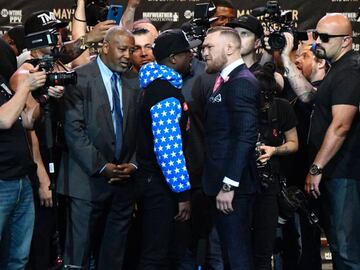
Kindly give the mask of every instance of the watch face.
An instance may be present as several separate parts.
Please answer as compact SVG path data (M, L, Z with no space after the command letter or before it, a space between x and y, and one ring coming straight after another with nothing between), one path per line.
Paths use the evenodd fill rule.
M224 183L222 187L222 190L226 192L227 192L231 191L231 186L228 184Z
M317 175L321 174L321 170L317 165L313 164L312 164L310 168L309 173L312 175Z

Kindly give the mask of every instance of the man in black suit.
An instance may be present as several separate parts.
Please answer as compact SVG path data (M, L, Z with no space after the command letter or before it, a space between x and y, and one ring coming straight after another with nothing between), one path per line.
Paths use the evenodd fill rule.
M216 201L217 215L216 223L222 245L232 270L243 269L241 270L253 269L253 261L251 251L251 209L257 186L255 179L255 157L254 152L257 135L257 115L259 99L259 90L257 81L245 65L241 57L241 41L237 32L231 28L223 27L215 27L209 30L202 46L204 59L206 63L206 72L211 73L220 72L215 84L213 92L208 100L205 117L205 150L206 154L203 178L203 185L205 193L210 196Z
M128 67L130 54L134 44L134 38L130 32L120 27L112 27L106 34L100 56L94 61L77 69L78 79L77 85L66 90L65 99L65 121L64 126L68 152L64 154L59 178L58 191L70 197L66 242L65 249L65 264L88 269L90 255L94 255L97 270L122 269L123 255L129 223L133 210L133 191L132 174L136 171L135 158L135 146L136 102L139 91L138 85L132 80L128 80L126 72Z

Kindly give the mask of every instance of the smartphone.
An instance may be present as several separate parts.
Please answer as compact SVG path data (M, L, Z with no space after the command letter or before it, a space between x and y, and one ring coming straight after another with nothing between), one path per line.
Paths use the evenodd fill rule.
M112 20L116 21L116 25L119 25L120 23L121 18L123 13L123 6L121 5L110 5L108 11L107 16L107 20Z

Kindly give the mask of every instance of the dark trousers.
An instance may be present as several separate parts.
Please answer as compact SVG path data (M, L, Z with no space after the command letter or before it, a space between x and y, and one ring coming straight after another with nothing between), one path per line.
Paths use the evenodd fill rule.
M67 232L65 247L65 265L69 265L71 269L88 269L91 255L95 258L96 270L122 269L124 253L128 229L133 211L133 200L123 200L119 194L113 196L106 201L96 202L87 201L74 198L70 198L68 215Z
M274 249L276 235L276 231L278 218L278 199L276 194L257 194L255 200L253 211L253 246L254 258L255 270L271 270L271 257L273 253Z
M252 238L251 235L252 210L254 199L254 195L235 194L232 204L234 211L229 214L218 213L216 223L221 243L222 244L223 256L226 256L225 261L228 261L231 270L253 270Z
M169 248L173 231L174 217L177 213L178 205L175 195L169 188L166 183L164 178L158 175L154 175L138 174L135 183L135 191L137 195L138 202L142 223L142 240L143 238L141 255L138 267L139 270L169 270Z

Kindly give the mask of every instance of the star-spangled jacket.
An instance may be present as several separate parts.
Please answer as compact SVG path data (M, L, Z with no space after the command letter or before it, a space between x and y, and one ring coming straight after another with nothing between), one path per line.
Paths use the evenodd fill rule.
M181 93L182 81L181 75L169 67L155 63L149 63L141 68L139 74L140 85L143 90L140 103L140 114L139 121L137 159L140 171L142 171L153 174L162 174L171 190L176 193L180 193L190 189L189 175L187 170L185 158L183 151L187 120L185 99Z

